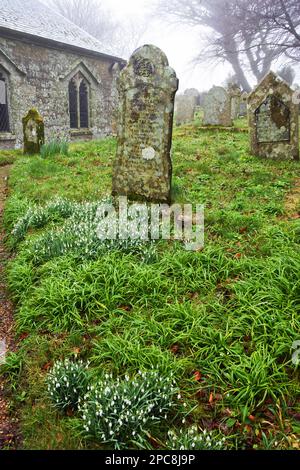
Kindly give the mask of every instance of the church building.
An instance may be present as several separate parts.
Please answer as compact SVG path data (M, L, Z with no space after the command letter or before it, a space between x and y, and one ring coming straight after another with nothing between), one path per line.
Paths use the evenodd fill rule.
M36 109L44 119L46 142L52 139L79 140L95 139L110 135L115 131L114 112L117 100L116 78L126 63L123 59L104 53L101 45L96 39L62 16L37 0L0 0L0 148L20 148L23 143L22 119L30 109Z

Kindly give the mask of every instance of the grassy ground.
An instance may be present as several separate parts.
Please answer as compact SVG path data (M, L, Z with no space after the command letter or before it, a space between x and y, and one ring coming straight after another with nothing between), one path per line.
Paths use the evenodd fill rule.
M168 429L185 428L192 424L224 434L228 448L297 448L300 429L299 370L292 362L292 343L300 339L300 317L299 194L296 190L299 179L299 163L261 160L248 154L248 135L242 132L201 131L191 125L175 130L173 149L173 197L176 202L205 204L205 248L199 252L188 252L178 243L158 243L156 259L146 264L134 253L109 252L94 260L67 248L62 256L51 255L46 260L35 256L33 247L36 240L51 241L47 234L65 223L62 217L53 218L28 231L25 241L17 244L13 236L9 236L8 244L17 253L8 270L8 281L16 306L16 325L20 346L18 354L11 356L5 370L13 390L12 409L18 409L26 449L42 449L101 448L101 441L83 438L77 415L61 416L53 409L47 395L45 377L55 360L77 356L90 362L90 368L96 377L106 371L122 378L155 366L165 375L173 372L182 397L178 410L151 430L149 445L165 448ZM47 158L18 156L10 177L10 194L5 213L6 227L9 233L17 221L32 205L45 203L57 195L76 201L95 201L110 193L115 140L109 139L101 142L80 143L72 145L69 156Z

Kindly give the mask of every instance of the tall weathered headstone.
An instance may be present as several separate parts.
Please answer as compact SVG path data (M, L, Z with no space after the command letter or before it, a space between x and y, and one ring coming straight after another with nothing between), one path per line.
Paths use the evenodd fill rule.
M228 88L228 92L231 102L231 119L234 120L238 118L239 116L240 111L241 95L242 94L240 89L238 85L234 84L231 84Z
M43 119L39 114L37 110L31 109L27 114L22 120L23 124L24 151L24 154L36 154L40 153L41 146L43 145L45 140L44 133L44 123Z
M196 109L196 101L195 97L191 96L183 95L178 95L176 96L175 105L175 114L176 124L179 125L191 122L194 120L194 117Z
M294 92L287 83L270 71L248 97L249 126L251 150L254 155L269 158L299 159L299 124L298 105L293 100Z
M205 96L204 101L204 125L232 126L231 111L231 105L230 98L227 92L224 88L218 86L214 86Z
M248 94L247 92L243 92L241 96L240 105L239 116L243 117L247 116L247 106Z
M118 146L113 175L113 195L120 195L127 196L133 199L157 202L170 202L171 194L172 163L170 153L171 149L175 93L178 88L178 81L175 71L170 67L166 55L158 48L151 45L145 45L134 52L125 68L121 72L118 82L119 100L120 98L118 125Z

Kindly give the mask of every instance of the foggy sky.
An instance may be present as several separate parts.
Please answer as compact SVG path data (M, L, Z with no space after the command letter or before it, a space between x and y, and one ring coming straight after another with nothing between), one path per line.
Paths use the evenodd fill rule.
M180 91L184 91L187 88L193 87L202 90L208 90L213 85L222 85L224 81L232 71L231 66L226 63L216 65L204 63L196 67L192 63L193 58L201 51L201 44L197 30L193 28L183 27L180 29L177 27L171 27L164 21L160 21L152 17L148 23L147 28L140 41L140 45L147 44L153 44L161 48L166 54L169 60L170 65L175 69L180 81ZM153 0L101 0L101 3L107 6L114 14L120 20L141 22L151 11ZM297 74L295 82L300 83L300 65L293 65ZM275 70L280 68L280 62L273 67ZM251 84L255 86L255 81L250 80Z

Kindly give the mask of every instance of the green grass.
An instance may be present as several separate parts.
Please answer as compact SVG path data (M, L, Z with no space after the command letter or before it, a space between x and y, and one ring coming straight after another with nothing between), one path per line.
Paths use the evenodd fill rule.
M71 251L56 255L37 265L31 257L31 247L37 240L62 227L68 214L60 210L59 216L48 210L47 217L37 216L24 232L25 241L9 237L8 244L17 253L7 272L8 283L16 305L16 325L20 346L18 355L5 370L13 385L13 406L19 410L25 449L42 449L101 448L101 442L86 441L79 432L77 416L62 417L54 412L47 398L45 380L48 369L55 360L75 357L91 361L91 372L96 377L106 371L123 378L154 366L164 374L173 372L187 406L185 425L171 418L153 436L163 447L167 445L169 429L193 425L222 432L229 448L296 448L299 434L299 370L292 362L292 342L299 340L300 270L298 202L287 210L285 202L299 176L299 163L259 159L249 154L247 133L212 130L203 132L193 125L175 129L173 147L173 197L176 202L205 204L205 248L200 252L188 252L178 243L158 242L157 257L148 264L142 262L134 253L108 252L95 259L79 258ZM7 202L4 222L8 233L30 207L42 206L58 196L77 202L95 201L110 193L115 140L72 144L68 156L58 155L54 158L18 157L10 176L10 196Z
M65 141L53 140L48 143L43 145L40 152L42 158L47 158L59 155L63 155L67 156L69 151L69 143Z
M0 154L0 167L12 164L14 163L17 157L17 155L22 154L18 151L4 150L2 150Z

